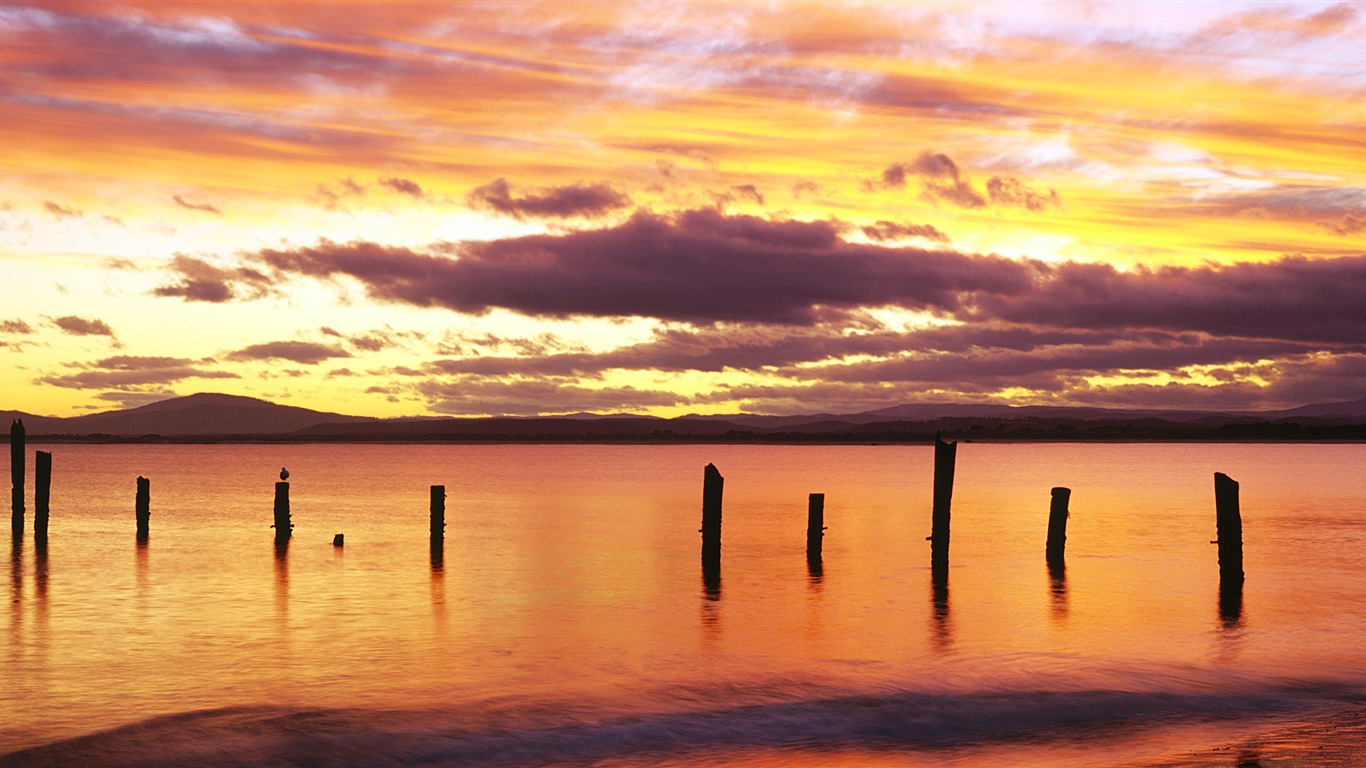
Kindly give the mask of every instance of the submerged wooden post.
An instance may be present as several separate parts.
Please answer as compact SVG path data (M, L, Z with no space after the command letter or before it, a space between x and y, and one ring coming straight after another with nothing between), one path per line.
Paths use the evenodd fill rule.
M937 432L935 438L934 475L931 542L933 563L947 564L949 548L951 502L953 487L957 442L945 443Z
M1244 579L1242 545L1242 527L1239 500L1239 484L1224 474L1215 472L1214 477L1215 487L1218 554L1221 581L1240 584Z
M1065 487L1053 487L1051 491L1051 500L1046 547L1046 560L1050 563L1060 563L1064 560L1067 522L1069 514L1070 489Z
M149 479L139 476L136 481L135 513L136 523L136 536L138 541L146 541L149 537L150 499L150 483Z
M275 484L274 519L275 539L277 543L287 542L291 536L293 525L291 521L289 493L289 482L281 481Z
M824 493L810 493L809 497L806 542L806 550L808 561L819 561L822 556L822 548L824 532Z
M719 566L721 545L722 500L724 479L714 465L709 463L704 470L704 480L701 535L702 533L702 558L704 567L711 566Z
M12 422L10 433L12 488L12 530L15 537L22 535L24 527L25 499L25 430L22 420L17 419Z
M52 456L50 452L38 451L35 456L35 507L34 534L36 540L45 540L47 536L50 506L50 489L52 466Z

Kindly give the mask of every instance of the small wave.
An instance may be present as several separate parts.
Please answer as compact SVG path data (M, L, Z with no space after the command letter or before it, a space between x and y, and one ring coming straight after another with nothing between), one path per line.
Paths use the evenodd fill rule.
M1041 743L1111 737L1120 730L1301 712L1358 709L1365 703L1360 693L1338 687L1297 684L1252 691L1198 693L1106 690L981 692L964 694L901 692L834 696L673 712L594 718L591 707L580 705L558 718L543 702L520 714L517 709L479 707L423 712L248 707L181 713L0 756L0 766L277 766L502 766L584 765L613 760L656 760L751 752L930 751L1016 742Z

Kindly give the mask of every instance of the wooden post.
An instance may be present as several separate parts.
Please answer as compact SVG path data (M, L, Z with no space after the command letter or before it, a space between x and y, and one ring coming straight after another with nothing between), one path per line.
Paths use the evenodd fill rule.
M281 481L275 484L274 517L275 539L277 543L287 542L292 535L293 525L291 521L289 493L289 482Z
M47 536L50 506L50 489L52 466L52 456L50 452L38 451L35 456L35 525L34 532L36 540L45 540Z
M21 536L24 528L25 500L25 458L26 454L25 437L25 429L21 419L17 419L12 422L10 434L12 485L12 530L15 537Z
M334 547L344 547L344 533L338 533L334 535L333 544Z
M704 483L701 533L702 537L702 557L704 568L711 566L719 567L721 546L722 501L724 479L714 465L709 463L704 470Z
M431 485L430 490L430 541L431 559L433 568L440 568L443 560L444 552L445 504L446 494L444 485Z
M945 443L937 432L935 438L934 475L931 542L932 546L932 562L946 565L948 560L950 533L950 518L957 442Z
M139 476L136 481L135 511L137 538L139 542L146 541L149 537L150 499L150 483L149 479Z
M1051 491L1051 499L1046 548L1046 560L1050 563L1060 563L1064 560L1065 550L1067 521L1069 517L1069 511L1070 489L1065 487L1053 487Z
M441 541L444 536L445 520L445 485L432 485L430 489L430 535L433 542Z
M822 556L822 546L825 527L823 523L824 519L824 493L811 493L809 495L806 546L807 557L809 561L820 561Z
M1214 473L1215 488L1218 555L1221 582L1240 583L1244 580L1242 546L1242 527L1239 500L1239 484L1222 473Z

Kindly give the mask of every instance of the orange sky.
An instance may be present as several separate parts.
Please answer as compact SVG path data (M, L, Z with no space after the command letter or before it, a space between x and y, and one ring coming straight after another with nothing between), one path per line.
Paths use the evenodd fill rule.
M7 409L65 416L209 390L361 415L852 411L923 401L1266 409L1362 397L1366 376L1366 66L1366 13L1353 4L1115 3L49 3L0 5L0 379Z

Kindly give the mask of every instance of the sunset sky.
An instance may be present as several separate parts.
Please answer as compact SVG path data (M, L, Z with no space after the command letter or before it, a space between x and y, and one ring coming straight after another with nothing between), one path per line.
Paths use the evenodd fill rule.
M67 416L210 390L365 416L628 412L653 414L853 412L915 401L1261 409L1366 396L1366 5L1321 3L378 3L4 2L0 16L0 408Z

